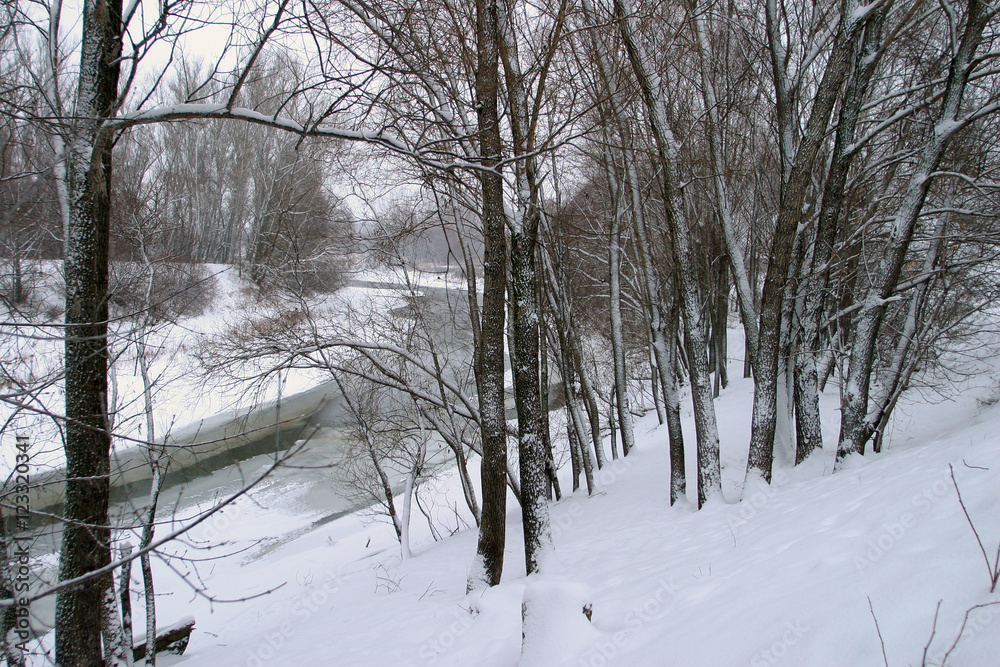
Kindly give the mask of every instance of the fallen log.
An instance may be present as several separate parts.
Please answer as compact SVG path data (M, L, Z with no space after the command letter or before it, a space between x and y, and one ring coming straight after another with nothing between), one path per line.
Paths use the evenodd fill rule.
M191 617L184 617L171 626L158 632L155 641L155 649L157 654L164 653L183 654L189 642L191 633L195 625L195 619ZM147 643L144 637L139 637L139 643L133 645L133 659L137 661L145 658L147 651Z

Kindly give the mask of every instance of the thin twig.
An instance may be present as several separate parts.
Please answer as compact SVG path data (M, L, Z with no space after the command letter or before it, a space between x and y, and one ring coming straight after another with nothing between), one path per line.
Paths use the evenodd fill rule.
M939 612L942 600L939 600L937 604L933 620L931 633L927 642L924 647L921 665L921 667L927 667L927 655L930 647L935 635Z
M970 613L977 609L1000 604L1000 601L994 601L994 602L979 604L972 607L966 610L959 632L954 641L944 655L941 663L941 667L944 667L949 657L958 645L967 624Z
M876 629L880 642L885 667L889 667L884 640L882 636L877 618L875 614L870 596L867 596L870 612L875 624Z
M988 569L991 584L990 593L995 592L998 581L1000 578L1000 543L998 543L998 550L995 562L991 564L987 552L980 536L970 516L960 492L960 490L954 475L953 465L949 464L950 474L960 505L980 548Z

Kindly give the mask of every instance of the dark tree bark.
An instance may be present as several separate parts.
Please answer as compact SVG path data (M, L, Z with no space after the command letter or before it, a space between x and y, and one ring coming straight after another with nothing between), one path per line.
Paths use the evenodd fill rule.
M102 128L103 120L113 114L118 97L119 57L121 49L121 0L88 0L84 2L80 73L75 125L69 131L66 162L69 218L66 223L65 287L66 291L65 394L67 421L65 439L66 475L64 510L65 519L59 573L61 581L81 576L110 563L110 532L108 521L110 435L107 408L107 375L108 265L112 163L112 134ZM112 581L109 573L58 593L55 620L57 664L83 667L103 665L101 642L102 600Z
M748 472L756 472L770 483L777 412L778 359L781 346L782 312L798 227L802 217L802 207L811 183L814 160L825 137L830 116L840 96L840 88L848 72L861 18L854 13L857 3L852 0L843 0L840 9L841 18L827 66L819 85L802 141L793 156L789 154L790 146L783 144L783 160L789 169L788 178L782 189L781 202L770 252L761 300L757 357L753 368L755 381L754 402ZM780 38L773 13L769 10L768 17L775 86L779 105L788 103L783 92L787 84L777 56L783 47L773 41ZM779 115L791 112L779 107Z
M478 562L470 574L469 588L499 584L503 567L506 519L506 423L504 409L504 333L507 249L501 173L499 164L502 151L498 106L499 90L499 41L497 0L477 0L477 68L475 86L482 169L479 173L482 193L482 220L484 240L483 282L484 288L480 333L475 352L475 371L479 400L483 452L482 477L482 513L477 550Z
M515 167L517 206L510 219L510 269L511 365L517 414L522 520L527 575L539 570L543 554L551 545L548 505L547 453L540 429L539 317L536 258L542 213L534 150L534 119L528 109L528 85L521 70L512 8L513 0L501 0L499 52L505 79ZM559 13L551 40L554 46L561 31L563 13ZM538 76L539 96L545 81L547 61Z
M512 273L511 316L513 324L511 342L511 363L513 374L515 401L518 418L518 436L522 515L527 575L539 570L541 554L551 541L547 508L549 483L546 469L547 453L540 432L540 397L538 365L539 339L535 283L535 244L537 221L531 225L533 230L511 235L511 269Z
M795 357L795 383L794 394L796 417L796 463L800 463L814 451L822 447L821 425L819 407L819 378L817 366L820 322L823 311L824 296L829 284L829 270L833 255L846 189L847 178L855 154L848 149L854 139L861 107L866 97L871 77L877 65L882 32L887 6L870 16L866 23L861 47L853 56L852 73L841 102L832 157L825 181L810 271L805 278L805 304L801 324L801 343L799 352Z

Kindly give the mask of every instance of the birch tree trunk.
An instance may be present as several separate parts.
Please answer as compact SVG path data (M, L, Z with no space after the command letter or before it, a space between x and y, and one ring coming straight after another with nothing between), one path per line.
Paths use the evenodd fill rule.
M151 488L149 506L146 511L140 543L140 549L144 549L151 544L155 533L155 519L158 506L158 501L163 482L163 469L161 465L161 460L164 452L162 447L150 447L150 464L152 472ZM156 636L156 611L155 588L150 556L149 552L144 552L140 557L140 563L143 580L144 590L146 630L147 638ZM156 655L155 641L147 647L146 663L151 667L155 665ZM150 425L152 424L151 409L148 415ZM144 375L148 372L143 370Z
M122 625L121 657L123 664L128 667L132 667L134 662L133 647L134 640L131 595L131 576L132 560L127 560L132 551L132 545L127 541L120 546L120 559L124 561L120 568L119 591ZM156 663L148 662L150 666Z
M152 310L154 295L156 268L148 252L145 241L140 231L139 245L144 266L148 274L143 304L146 314L136 341L137 363L143 385L143 398L146 429L147 451L151 473L151 481L149 503L144 516L139 548L143 550L152 542L155 532L155 519L158 508L158 501L162 486L164 469L162 463L166 447L155 443L156 438L152 394L153 384L149 371L149 361L147 357L147 337L152 327ZM143 578L147 637L156 637L156 611L155 588L149 552L144 552L139 558ZM156 665L156 649L155 641L147 647L146 664L152 667ZM131 634L129 634L129 659L131 661ZM131 626L131 615L129 611L129 626Z

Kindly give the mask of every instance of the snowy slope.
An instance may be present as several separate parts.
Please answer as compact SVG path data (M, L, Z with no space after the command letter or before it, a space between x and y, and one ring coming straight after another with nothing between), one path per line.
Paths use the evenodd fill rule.
M939 405L910 404L908 423L897 428L887 453L855 459L831 475L829 451L795 471L777 470L775 486L747 488L742 503L728 504L718 497L698 513L689 505L668 508L666 432L650 416L637 423L638 448L628 459L610 463L599 475L601 491L592 498L580 492L552 506L556 551L543 578L524 579L517 508L510 511L504 583L492 590L465 595L465 580L477 541L474 529L434 543L419 515L414 518L415 558L400 562L391 529L357 514L314 528L290 506L274 507L280 489L242 510L211 536L234 547L292 521L304 525L305 534L258 557L242 554L200 569L210 595L235 599L281 586L267 595L241 603L211 605L199 597L177 593L159 603L162 620L194 613L199 622L186 656L163 663L189 666L239 665L516 665L521 657L521 605L526 593L536 609L524 664L605 665L883 665L880 631L889 665L920 665L940 600L937 624L926 664L938 664L957 636L967 608L1000 600L1000 592L990 595L987 567L956 496L948 465L952 465L966 505L992 558L1000 537L1000 407L976 402L993 380L959 400ZM947 665L1000 665L1000 605L974 610ZM719 401L728 461L737 462L747 414L729 410L748 402L749 382L737 381ZM581 599L592 603L592 623L576 610ZM742 472L729 470L730 485ZM175 586L164 579L159 591Z
M901 405L886 453L853 459L834 474L830 448L796 468L778 467L773 485L743 489L753 383L739 378L740 360L732 360L731 384L717 401L722 446L724 494L696 513L690 504L668 507L666 430L651 415L637 422L635 452L598 473L599 492L590 498L582 490L552 505L555 550L543 577L524 578L519 513L511 497L505 575L501 586L467 595L464 586L477 541L469 516L443 508L462 505L457 478L446 472L427 493L439 506L437 530L453 536L435 542L422 515L413 513L413 559L401 561L392 528L363 512L330 521L310 503L303 488L265 482L257 492L212 517L169 550L192 561L155 562L161 627L192 614L198 623L185 656L164 656L159 664L201 667L272 665L673 665L714 667L732 665L920 665L938 613L926 664L938 665L957 637L967 609L1000 600L1000 592L990 594L986 562L959 504L948 466L953 466L965 502L991 560L1000 541L1000 376L994 367L966 379L952 400L930 403L916 393ZM225 299L210 313L166 334L172 351L156 361L179 377L160 398L162 424L185 422L233 405L241 386L200 388L191 352L194 338L214 331L247 308L236 301L238 282L231 272L221 277ZM999 605L974 610L947 665L1000 666ZM837 388L831 387L822 404L827 445L836 438ZM259 471L248 465L236 470L233 488ZM182 522L213 504L209 499L175 519ZM687 446L695 443L690 413L684 415ZM393 299L391 294L366 289L364 298ZM529 602L530 627L522 628L523 601ZM135 597L135 618L143 619L141 600ZM591 622L581 613L584 602L592 606ZM123 394L133 381L121 374ZM743 348L734 331L731 350ZM304 386L310 378L291 378Z

